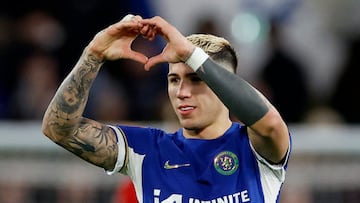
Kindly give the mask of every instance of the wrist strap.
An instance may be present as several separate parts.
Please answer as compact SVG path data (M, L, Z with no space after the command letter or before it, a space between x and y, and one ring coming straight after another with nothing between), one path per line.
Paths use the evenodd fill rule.
M201 65L209 58L208 54L202 49L198 47L197 46L191 55L185 62L185 64L187 64L189 66L196 72Z

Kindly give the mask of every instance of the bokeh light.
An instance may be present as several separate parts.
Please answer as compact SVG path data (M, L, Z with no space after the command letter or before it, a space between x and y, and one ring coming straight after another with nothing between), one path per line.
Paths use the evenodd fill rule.
M240 43L245 43L247 44L256 42L260 40L263 40L267 33L268 27L267 22L262 19L254 13L250 12L243 12L235 15L231 23L231 33L234 38L235 39Z

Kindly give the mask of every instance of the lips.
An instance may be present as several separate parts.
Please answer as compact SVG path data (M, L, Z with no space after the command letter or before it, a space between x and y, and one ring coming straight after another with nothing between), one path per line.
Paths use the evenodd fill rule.
M195 107L194 106L186 105L180 105L178 108L179 113L182 115L187 115L191 113L195 110Z

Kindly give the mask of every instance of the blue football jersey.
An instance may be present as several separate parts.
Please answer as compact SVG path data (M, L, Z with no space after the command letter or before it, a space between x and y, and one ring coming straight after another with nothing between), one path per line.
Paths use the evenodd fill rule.
M284 180L286 167L290 153L290 148L284 163L280 165L272 165L255 152L249 140L246 127L238 123L234 123L220 138L210 140L185 138L181 129L174 133L168 133L162 130L148 127L122 126L110 126L117 133L119 149L118 160L113 171L108 171L108 175L118 172L130 176L134 184L139 203L241 203L245 202L260 203L273 203L278 202L281 187Z

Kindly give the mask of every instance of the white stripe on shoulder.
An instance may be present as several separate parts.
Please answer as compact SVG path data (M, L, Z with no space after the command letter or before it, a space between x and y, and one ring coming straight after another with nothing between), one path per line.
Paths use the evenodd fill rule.
M117 137L118 143L117 142L118 148L118 152L117 161L113 170L111 171L107 171L105 172L109 175L112 175L120 171L126 163L125 164L126 160L127 152L126 154L127 149L126 140L125 141L125 136L121 130L118 129L120 128L113 126L109 125L107 126L113 129Z
M291 146L289 142L289 148L284 163L280 164L271 164L259 154L256 151L251 143L252 142L249 142L252 150L257 160L258 166L259 167L261 183L263 191L265 203L271 203L275 202L278 197L281 187L281 186L285 179L286 172L284 167L288 161L290 154L290 148Z

